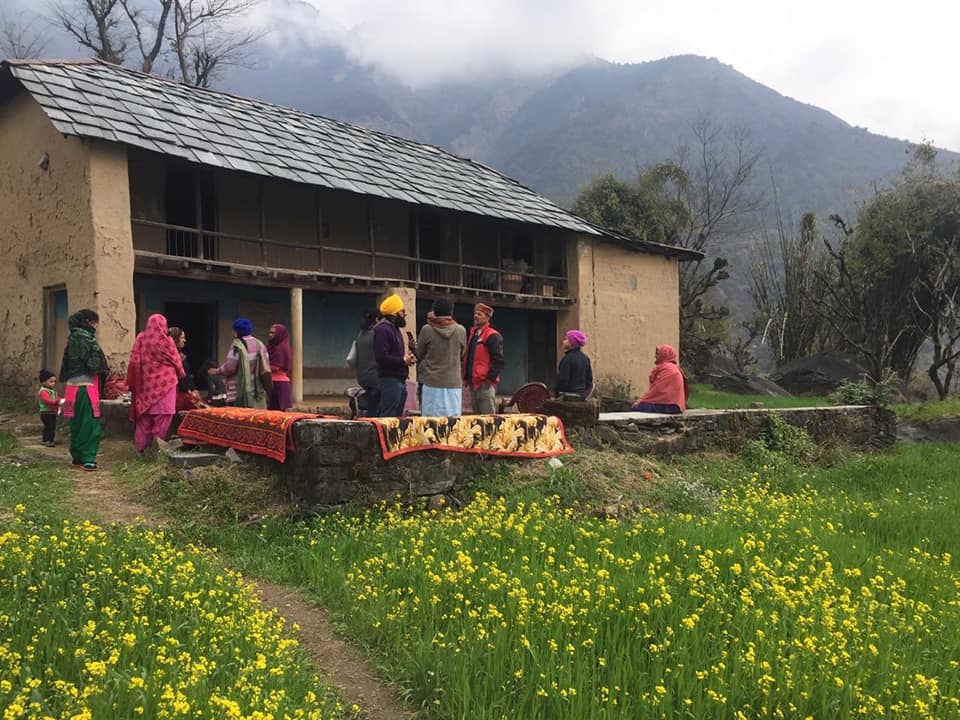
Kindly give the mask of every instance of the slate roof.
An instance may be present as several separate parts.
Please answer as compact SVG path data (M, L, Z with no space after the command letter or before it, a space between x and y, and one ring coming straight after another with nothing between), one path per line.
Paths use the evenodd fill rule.
M0 65L0 79L9 73L29 92L61 134L113 141L201 164L324 187L601 236L600 230L521 184L481 164L433 146L260 101L192 87L95 60L80 61L8 61Z

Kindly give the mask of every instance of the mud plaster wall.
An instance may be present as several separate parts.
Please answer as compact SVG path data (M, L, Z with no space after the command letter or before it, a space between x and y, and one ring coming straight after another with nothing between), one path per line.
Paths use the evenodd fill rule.
M616 245L581 236L568 242L568 264L572 296L577 297L577 304L558 315L558 344L568 329L580 329L588 335L587 353L591 359L595 378L605 375L615 375L630 380L635 394L642 394L647 388L647 377L652 366L655 345L670 344L679 349L679 277L677 260L629 250ZM562 349L558 346L558 357L562 357Z
M3 338L3 372L15 387L29 389L44 358L44 287L66 286L70 313L82 307L92 307L102 315L98 336L113 368L124 365L133 335L135 313L132 292L133 256L129 222L129 202L125 147L60 136L34 100L23 92L0 107L0 242L4 251L4 262L0 266L0 328ZM39 166L44 153L50 158L47 171Z

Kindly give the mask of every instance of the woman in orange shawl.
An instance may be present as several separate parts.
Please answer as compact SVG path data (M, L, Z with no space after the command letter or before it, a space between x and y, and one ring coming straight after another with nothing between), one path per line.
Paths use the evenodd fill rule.
M185 375L180 356L173 339L168 334L167 320L162 314L154 314L148 318L146 329L137 335L131 352L127 374L127 383L131 391L131 418L135 423L135 443L138 450L142 453L155 438L161 439L165 438L176 410L176 390L178 380Z
M686 378L679 366L675 349L669 345L656 346L655 357L655 366L649 376L649 389L632 407L633 411L668 414L679 414L685 412L688 390Z

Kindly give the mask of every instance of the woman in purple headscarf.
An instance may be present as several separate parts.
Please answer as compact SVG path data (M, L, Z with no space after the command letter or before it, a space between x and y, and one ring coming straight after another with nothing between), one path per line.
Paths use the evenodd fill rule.
M267 347L273 384L268 401L268 409L286 411L292 407L291 394L291 383L289 375L291 362L291 348L288 336L288 331L284 324L273 324L269 331Z
M555 395L559 397L566 396L575 396L582 400L589 396L593 387L593 378L590 358L581 349L587 342L585 334L578 330L571 330L566 333L563 343L564 356L559 363L558 375L555 385Z

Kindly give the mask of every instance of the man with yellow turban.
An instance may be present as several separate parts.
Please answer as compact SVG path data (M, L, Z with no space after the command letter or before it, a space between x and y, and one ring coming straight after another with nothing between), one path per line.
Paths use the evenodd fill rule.
M398 417L402 415L407 396L406 383L409 373L409 366L415 363L414 355L406 351L401 329L406 326L406 313L402 299L398 294L392 294L381 302L379 309L384 321L374 327L374 354L377 366L380 395L378 417Z

